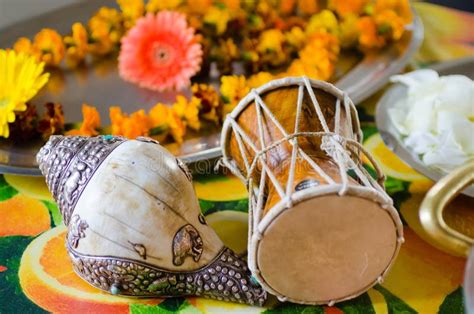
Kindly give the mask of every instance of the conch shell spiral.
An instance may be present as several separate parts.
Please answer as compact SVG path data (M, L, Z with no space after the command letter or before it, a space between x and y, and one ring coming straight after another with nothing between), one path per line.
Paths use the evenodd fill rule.
M76 273L89 283L98 288L117 295L147 297L167 297L193 295L254 305L262 305L266 299L266 292L252 280L246 263L224 245L202 216L187 167L152 139L142 138L127 140L121 137L103 136L91 138L76 136L52 136L36 157L49 188L58 204L68 230L66 245Z

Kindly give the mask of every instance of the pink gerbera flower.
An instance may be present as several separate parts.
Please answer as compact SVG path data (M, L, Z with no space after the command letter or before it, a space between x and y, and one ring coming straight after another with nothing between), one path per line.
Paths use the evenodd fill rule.
M135 83L143 87L160 91L173 88L180 89L189 85L191 77L199 71L202 58L202 49L195 36L193 28L188 26L184 15L177 12L167 11L162 11L154 15L150 13L137 20L136 24L122 40L121 50L119 57L119 73L124 80Z

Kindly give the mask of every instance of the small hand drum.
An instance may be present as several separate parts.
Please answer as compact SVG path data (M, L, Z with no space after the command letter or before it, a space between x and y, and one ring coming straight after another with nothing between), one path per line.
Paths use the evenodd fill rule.
M308 304L330 304L358 296L383 279L393 262L403 241L403 230L399 216L383 187L384 177L374 161L360 143L362 136L355 106L347 96L331 84L302 77L278 79L251 91L227 117L222 130L223 163L247 184L250 196L248 260L252 273L266 290L278 296L280 300ZM371 163L376 175L375 180L363 166L362 159Z

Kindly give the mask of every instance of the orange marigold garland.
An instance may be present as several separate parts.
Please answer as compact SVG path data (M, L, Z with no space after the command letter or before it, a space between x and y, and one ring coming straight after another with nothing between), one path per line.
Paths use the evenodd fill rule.
M307 75L315 79L329 80L333 77L341 49L358 49L364 52L382 47L401 38L413 18L408 0L358 0L354 1L328 0L324 5L315 1L295 0L244 2L236 0L212 1L151 0L146 3L142 0L117 0L120 10L104 7L100 8L86 24L73 23L70 34L63 37L51 29L43 29L31 39L20 37L12 48L17 52L27 54L50 67L59 67L63 64L72 68L87 63L89 59L106 57L120 51L120 74L124 79L154 90L180 89L189 86L193 77L208 78L214 62L219 73L221 85L219 90L209 84L193 83L191 97L177 96L174 104L157 104L148 111L142 110L125 114L118 106L110 107L111 127L101 129L99 112L92 106L83 104L83 121L77 129L66 131L60 104L48 104L44 117L38 117L33 105L28 104L24 113L14 112L19 117L11 129L43 133L44 138L56 133L79 134L93 136L110 129L112 134L134 137L146 135L163 140L169 138L179 143L183 141L187 128L198 130L203 126L203 119L219 124L225 116L251 88L256 88L272 79L288 75ZM236 61L246 70L245 75L234 75ZM52 88L52 80L47 89Z

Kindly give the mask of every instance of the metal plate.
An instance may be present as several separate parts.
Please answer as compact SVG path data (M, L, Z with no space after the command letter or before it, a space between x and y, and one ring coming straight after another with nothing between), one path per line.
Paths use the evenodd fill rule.
M414 169L431 179L437 181L447 174L440 170L426 166L415 153L405 146L399 133L393 123L389 113L389 109L396 104L399 99L406 96L407 89L404 85L396 84L389 88L386 92L377 105L376 114L376 124L382 138L387 147L395 153L400 158ZM474 79L474 56L462 59L438 64L430 68L437 71L440 75L461 74ZM474 197L474 186L472 185L463 191L464 194Z
M96 106L101 115L103 125L109 124L108 111L109 106L118 105L126 112L132 112L138 109L148 109L158 102L173 103L178 92L155 92L143 89L121 80L117 72L116 59L97 61L87 68L72 70L64 70L53 72L47 87L31 101L39 107L46 102L58 102L62 104L67 122L82 121L81 104L85 103ZM367 55L335 83L338 87L346 91L356 104L373 94L388 81L389 77L402 69L420 45L423 37L423 29L420 19L416 17L411 31L407 32L401 40L377 53ZM24 36L32 38L36 32L45 27L53 28L64 34L69 33L72 23L77 21L85 23L101 5L114 6L114 2L101 0L90 0L85 2L69 6L9 27L0 31L0 47L11 47L17 38ZM220 128L214 127L198 133L190 132L182 145L173 144L165 145L171 152L188 163L209 160L220 156ZM39 141L19 144L6 140L0 140L0 172L30 175L40 175L34 156L43 143ZM216 72L211 70L211 78L208 82L218 86L219 78ZM190 96L190 90L183 92Z

